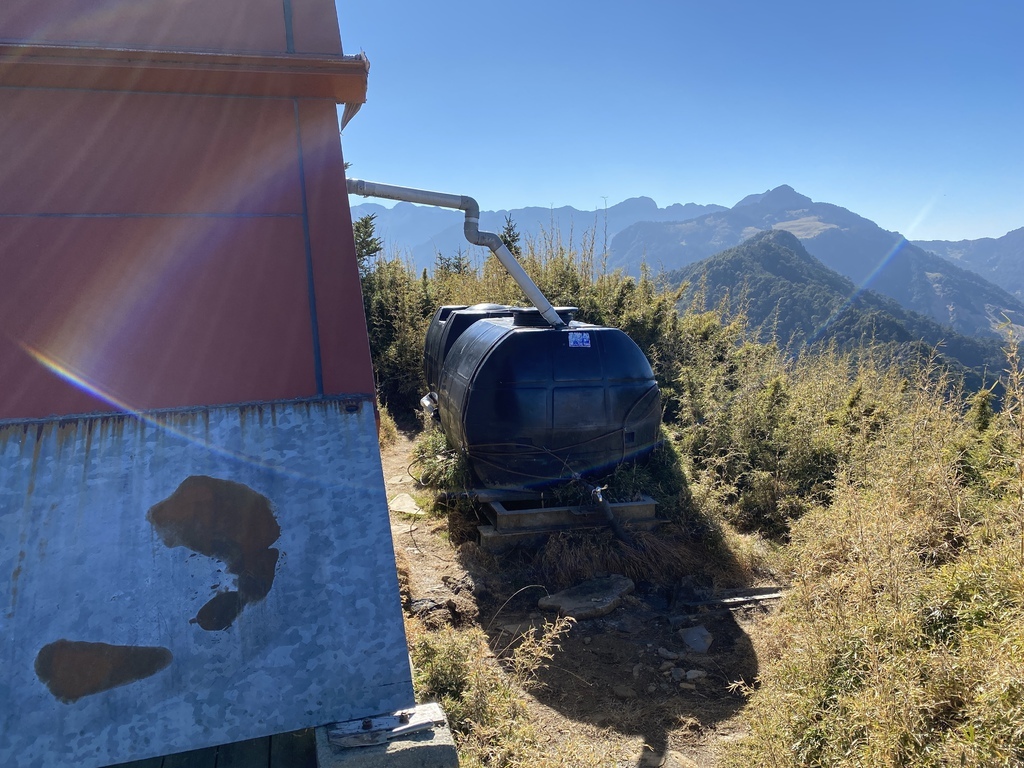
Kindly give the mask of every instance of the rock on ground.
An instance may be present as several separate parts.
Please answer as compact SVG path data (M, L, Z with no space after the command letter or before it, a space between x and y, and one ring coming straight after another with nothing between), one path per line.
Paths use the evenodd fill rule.
M713 636L702 624L685 630L681 630L680 634L685 644L695 653L707 653L713 641Z
M423 511L417 504L410 494L406 493L401 493L394 497L389 503L389 508L394 512L405 514L412 516L420 516L424 514Z
M542 598L537 605L543 610L557 610L561 616L569 616L579 620L603 616L609 614L622 603L623 598L634 591L634 583L629 578L619 575L590 580L568 589Z

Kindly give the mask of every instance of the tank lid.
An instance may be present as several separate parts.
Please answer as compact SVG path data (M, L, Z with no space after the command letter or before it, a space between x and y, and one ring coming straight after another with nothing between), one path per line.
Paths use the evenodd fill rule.
M513 325L523 327L550 327L548 321L541 315L539 310L535 307L527 308L513 308ZM567 326L578 310L576 307L556 307L555 310L558 315Z

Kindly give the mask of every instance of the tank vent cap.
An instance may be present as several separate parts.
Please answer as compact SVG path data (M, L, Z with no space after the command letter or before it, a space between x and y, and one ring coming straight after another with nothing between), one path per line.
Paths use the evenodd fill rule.
M550 325L537 308L533 307L527 308L517 308L513 309L513 325L521 327L550 327ZM570 323L578 310L576 307L556 307L555 310L558 315L567 326Z

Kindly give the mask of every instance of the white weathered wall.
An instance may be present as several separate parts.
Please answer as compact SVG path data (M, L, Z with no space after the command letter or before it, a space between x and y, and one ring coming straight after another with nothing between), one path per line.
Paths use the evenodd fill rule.
M0 765L103 765L376 714L411 705L413 698L372 404L366 399L204 409L149 417L107 416L0 426L0 572L10 583L0 603ZM212 596L237 582L221 561L180 547L168 548L145 515L154 504L167 499L188 476L208 476L243 484L270 500L280 531L275 578L266 599L247 605L227 630L208 632L190 621ZM62 704L43 683L34 668L40 649L59 640L167 648L174 657L168 667L140 680Z

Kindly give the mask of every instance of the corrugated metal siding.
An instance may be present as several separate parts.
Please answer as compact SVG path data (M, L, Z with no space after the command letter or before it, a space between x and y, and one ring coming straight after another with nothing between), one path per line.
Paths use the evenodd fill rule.
M327 0L154 0L89 0L5 0L0 6L0 40L67 45L273 53L342 53L334 5Z
M0 89L0 322L0 418L33 418L108 410L134 410L374 392L349 216L335 106L324 100L240 99L174 94L137 94Z

